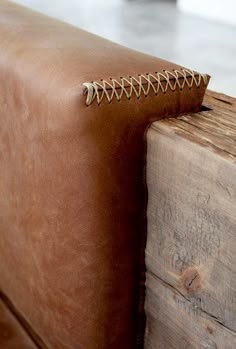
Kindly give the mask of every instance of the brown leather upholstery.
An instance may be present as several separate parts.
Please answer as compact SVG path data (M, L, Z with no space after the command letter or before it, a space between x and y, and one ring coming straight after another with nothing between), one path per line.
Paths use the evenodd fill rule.
M139 287L144 262L143 255L145 239L145 204L146 192L144 181L145 144L144 139L145 130L152 121L181 113L199 111L209 77L186 71L174 64L130 50L61 22L31 11L7 1L0 0L0 158L0 286L50 349L131 349L142 345L143 289ZM115 92L110 102L105 94ZM140 89L136 95L134 89L138 85L141 80ZM115 84L115 91L105 81ZM121 98L116 93L124 92ZM154 79L154 75L158 77L159 83Z
M17 321L13 315L8 308L0 298L0 348L3 349L37 349L37 347L25 332L21 325Z

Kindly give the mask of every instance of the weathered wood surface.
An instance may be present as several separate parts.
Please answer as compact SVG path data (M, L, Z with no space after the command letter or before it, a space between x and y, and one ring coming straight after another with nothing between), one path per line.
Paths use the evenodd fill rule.
M147 276L147 288L146 307L147 321L145 349L197 349L201 348L218 349L236 349L236 343L236 99L209 91L204 102L205 108L199 114L181 116L176 119L163 120L152 124L147 136L147 149L148 219L148 236L146 252Z

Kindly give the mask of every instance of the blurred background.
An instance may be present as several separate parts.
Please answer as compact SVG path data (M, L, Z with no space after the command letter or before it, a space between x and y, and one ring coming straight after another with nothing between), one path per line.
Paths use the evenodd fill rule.
M58 18L124 45L174 62L204 73L209 73L212 77L209 88L236 97L236 0L14 0L17 2L54 17Z

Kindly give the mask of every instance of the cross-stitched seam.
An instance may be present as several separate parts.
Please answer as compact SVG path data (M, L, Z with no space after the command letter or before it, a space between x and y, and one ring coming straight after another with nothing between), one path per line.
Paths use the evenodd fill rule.
M121 77L119 81L116 79L111 78L110 81L105 80L83 83L83 85L86 89L85 91L87 95L86 104L88 107L96 99L98 106L105 97L110 104L115 97L119 102L124 94L129 100L133 95L139 98L143 93L146 97L152 90L157 95L159 91L165 94L168 90L175 91L178 87L181 91L186 85L191 89L194 85L198 88L203 80L204 85L207 85L208 79L207 75L203 74L199 74L187 69L178 70L158 72L153 74L149 73L145 75L141 74L136 77L125 78Z

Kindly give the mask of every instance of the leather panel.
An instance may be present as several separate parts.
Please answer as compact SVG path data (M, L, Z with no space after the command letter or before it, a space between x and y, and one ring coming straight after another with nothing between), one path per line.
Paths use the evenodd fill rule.
M182 69L177 65L125 48L66 24L3 0L0 4L0 160L1 167L0 178L0 285L50 349L128 349L141 347L143 334L143 288L144 254L146 231L146 190L144 173L145 157L145 131L151 122L162 118L199 110L207 86L203 83L198 87L194 86L158 94L150 93L147 97L114 99L111 103L92 104L86 107L83 82L94 81L165 70Z

